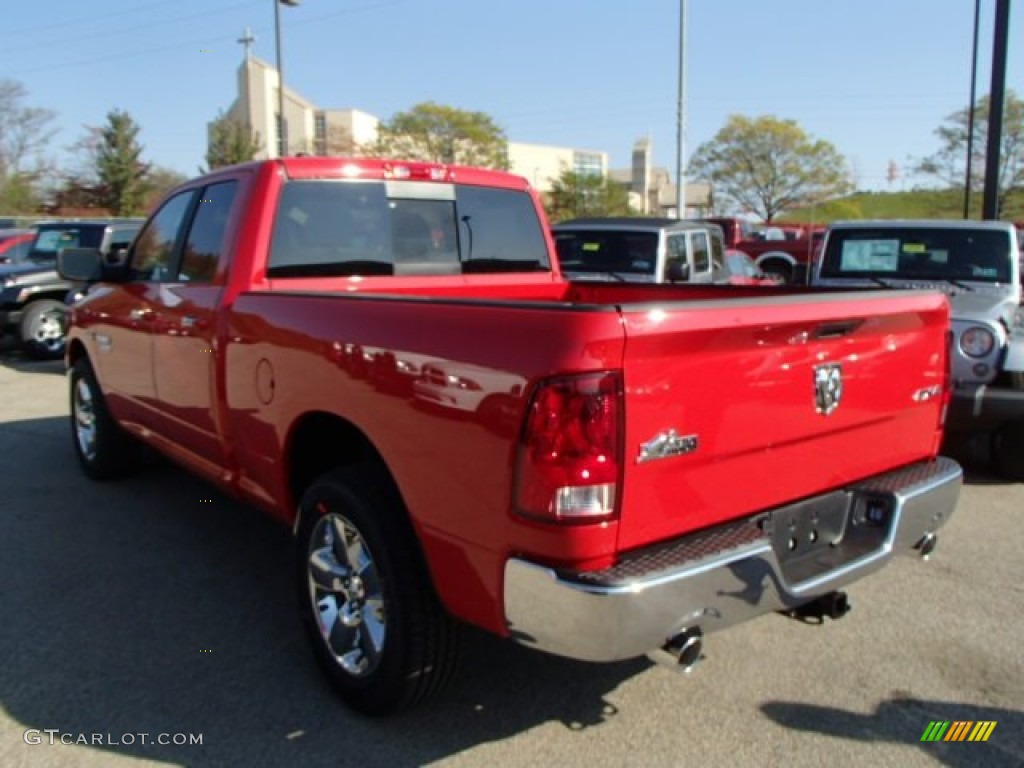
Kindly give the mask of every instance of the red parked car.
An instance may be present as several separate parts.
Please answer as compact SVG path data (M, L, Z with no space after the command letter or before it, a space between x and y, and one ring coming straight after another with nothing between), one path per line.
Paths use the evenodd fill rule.
M0 229L0 264L9 263L23 259L29 250L35 234L35 230L29 229Z
M782 286L784 282L778 275L765 273L754 261L751 257L744 252L731 249L724 253L725 282L736 285Z

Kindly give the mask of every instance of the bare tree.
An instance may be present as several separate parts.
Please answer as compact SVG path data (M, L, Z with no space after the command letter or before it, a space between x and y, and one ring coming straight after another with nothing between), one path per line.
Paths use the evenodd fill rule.
M56 130L52 125L57 113L47 109L25 106L27 93L21 84L12 80L0 80L0 207L10 212L28 212L38 207L39 185L52 168L45 156L45 152Z
M328 123L326 138L317 140L316 152L318 155L349 156L356 154L359 148L350 131L345 127L341 125Z
M940 142L940 149L935 153L918 161L915 168L917 172L931 176L952 188L960 188L964 184L968 127L971 116L969 109L965 108L948 116L943 124L934 131ZM1024 102L1011 90L1007 90L1004 107L1002 141L999 160L998 206L1001 211L1011 190L1024 188ZM972 168L971 189L979 189L983 187L990 105L988 95L979 99L974 109L974 139L972 143Z

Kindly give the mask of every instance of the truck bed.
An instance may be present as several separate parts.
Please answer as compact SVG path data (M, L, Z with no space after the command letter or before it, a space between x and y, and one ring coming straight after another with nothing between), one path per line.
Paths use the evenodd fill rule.
M386 294L363 282L359 291L342 292L331 284L275 286L241 295L232 307L226 360L228 412L244 489L256 498L289 498L276 462L290 436L275 425L293 425L307 412L339 413L368 436L395 477L441 585L450 580L477 587L440 591L464 599L454 612L493 627L499 618L477 614L500 583L502 564L514 552L557 566L605 568L620 553L826 491L891 468L936 455L945 382L947 305L942 294L917 292L824 293L721 286L691 287L493 281L445 279L438 286L388 286ZM600 526L568 527L545 525L512 514L516 438L535 384L553 373L596 370L624 370L625 424L621 514ZM814 367L825 363L842 366L843 398L833 414L816 411ZM694 441L694 448L657 460L642 460L642 446L669 432ZM274 372L274 397L264 403L252 382L268 367Z

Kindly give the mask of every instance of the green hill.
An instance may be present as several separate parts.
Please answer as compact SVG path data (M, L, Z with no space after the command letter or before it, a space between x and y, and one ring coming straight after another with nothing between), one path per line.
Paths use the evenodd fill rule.
M782 215L779 220L807 223L820 223L843 219L946 218L963 218L963 198L961 190L916 190L897 192L863 192L830 201L812 208L799 209ZM1024 190L1016 190L1010 194L1002 219L1017 221L1024 220ZM972 193L971 218L981 219L982 193Z

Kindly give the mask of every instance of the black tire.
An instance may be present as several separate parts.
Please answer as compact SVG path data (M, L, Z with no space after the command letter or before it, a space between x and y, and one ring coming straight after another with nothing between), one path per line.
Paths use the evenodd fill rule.
M29 303L23 312L19 328L22 347L28 355L37 359L58 359L63 357L66 342L67 320L66 308L63 303L50 299L39 299Z
M460 633L458 624L442 609L400 498L386 474L371 466L362 465L330 471L315 481L302 497L295 546L296 583L302 617L317 659L344 701L353 709L373 717L389 714L417 704L438 693L450 680L456 668Z
M994 467L1001 476L1009 480L1020 482L1024 482L1024 422L1006 422L996 429L992 436L991 450Z
M114 479L129 473L134 468L137 451L137 444L111 417L101 390L88 359L83 357L77 360L70 369L70 422L72 442L81 467L90 478L100 481Z
M765 262L759 265L763 273L768 276L776 276L785 284L789 284L793 282L793 270L790 264L783 261L773 259Z

